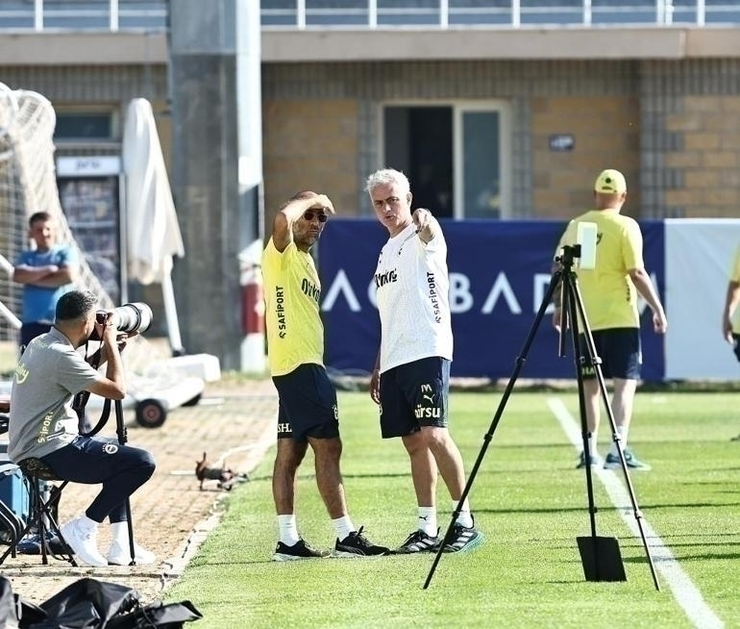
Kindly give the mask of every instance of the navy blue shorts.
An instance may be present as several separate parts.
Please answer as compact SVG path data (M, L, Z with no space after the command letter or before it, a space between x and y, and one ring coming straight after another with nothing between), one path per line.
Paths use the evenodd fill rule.
M614 378L636 380L640 380L642 358L639 328L612 328L592 332L596 352L601 361L601 367L604 378ZM581 367L581 373L584 379L592 379L596 377L593 366L585 364ZM581 355L585 361L588 361L588 352L585 337L582 333L579 337Z
M277 439L291 438L297 441L303 441L308 437L327 439L339 437L338 411L336 392L323 366L315 364L303 364L288 374L272 378L278 392L279 400Z
M429 426L446 427L448 423L448 410L450 361L439 357L429 357L393 368L381 374L380 381L380 424L382 438L406 436L420 430L421 426Z
M732 336L734 341L733 346L733 351L739 362L740 360L740 335L738 334L733 333Z

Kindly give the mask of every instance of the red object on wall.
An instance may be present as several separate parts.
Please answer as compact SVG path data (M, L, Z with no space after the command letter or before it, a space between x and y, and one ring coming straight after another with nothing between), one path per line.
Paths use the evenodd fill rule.
M265 329L264 312L263 289L260 279L257 274L253 274L241 287L242 309L242 318L241 316L242 330L243 335L254 334L264 334Z

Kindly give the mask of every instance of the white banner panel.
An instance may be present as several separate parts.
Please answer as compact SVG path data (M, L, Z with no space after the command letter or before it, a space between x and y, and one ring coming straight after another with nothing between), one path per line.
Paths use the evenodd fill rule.
M665 341L665 378L669 380L694 379L735 380L740 378L740 366L730 346L722 337L721 318L734 254L740 242L740 219L670 219L665 221L665 263L666 285L663 298L668 320L668 329Z

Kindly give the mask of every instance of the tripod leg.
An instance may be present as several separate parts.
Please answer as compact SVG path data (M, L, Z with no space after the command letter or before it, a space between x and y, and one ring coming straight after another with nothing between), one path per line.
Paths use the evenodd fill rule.
M580 322L576 296L574 294L575 276L569 272L563 278L563 302L568 304L568 316L570 323L577 384L583 451L586 464L585 468L587 493L592 538L596 536L596 528L595 515L597 511L593 488L593 476L591 466L591 457L589 439L589 427L587 423L587 415L583 371L585 367L590 366L595 368L598 358L595 353L590 351L584 356L581 350L580 339Z
M579 408L584 458L591 533L590 537L577 537L585 577L589 581L626 581L626 576L617 540L612 537L596 536L596 515L597 509L595 505L587 415L584 373L586 368L599 369L600 360L592 346L587 347L585 355L581 343L581 323L586 330L584 319L580 317L575 290L575 274L569 271L563 278L563 293L569 306L568 314L571 324L573 346L578 392Z
M520 373L541 322L550 303L560 283L562 275L561 271L556 271L552 277L549 288L545 295L525 340L520 354L515 361L515 367L505 389L488 430L484 437L483 445L472 468L461 496L454 510L449 524L435 557L426 579L423 585L423 589L428 589L445 546L451 539L454 525L471 488L489 445L497 428L516 381Z
M576 305L572 309L575 314L579 315L583 325L583 332L589 357L594 366L595 372L598 382L601 395L606 411L614 439L617 444L620 461L635 517L647 558L656 590L661 590L654 564L644 530L642 520L642 515L638 506L633 486L631 482L623 452L620 444L615 421L600 363L596 356L596 347L588 323L583 302L575 275L572 273L572 284L571 296Z
M127 440L126 429L123 420L123 408L121 400L115 400L114 405L116 418L117 432L118 440L120 444L125 444ZM131 566L136 564L134 535L133 530L131 509L130 504L130 500L127 496L125 503L125 508L128 527L129 546L131 561Z
M127 517L129 544L131 563L130 565L136 565L135 545L132 521L132 516L131 512L130 501L128 497L125 502L125 509Z

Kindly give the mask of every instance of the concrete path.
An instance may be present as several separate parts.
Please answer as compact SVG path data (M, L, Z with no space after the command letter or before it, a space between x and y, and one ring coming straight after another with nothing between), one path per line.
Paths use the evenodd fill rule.
M249 472L258 464L265 452L274 442L274 420L277 409L277 397L271 380L232 385L219 382L208 384L197 406L178 408L170 411L162 427L146 430L134 422L133 411L125 411L128 443L146 448L154 453L158 468L150 481L135 493L131 501L135 536L140 544L156 553L161 560L158 565L106 568L72 567L69 563L51 558L47 566L42 565L40 556L22 555L7 559L0 568L0 573L11 580L14 592L37 605L80 578L88 577L129 586L136 589L145 603L160 599L164 588L178 577L195 550L218 520L218 501L227 493L217 488L216 481L207 481L202 491L195 477L195 466L206 451L209 461L214 463L225 457L225 466L240 472ZM97 492L98 487L69 484L63 492L60 507L60 520L64 522L84 510ZM109 528L106 523L101 526L98 542L101 552L106 553L110 541ZM112 416L100 434L115 435L115 421ZM98 412L88 413L96 421Z

